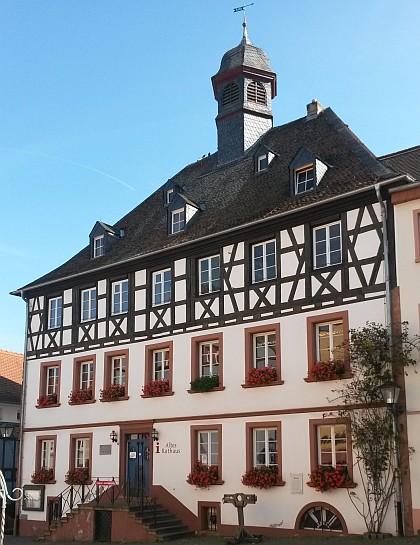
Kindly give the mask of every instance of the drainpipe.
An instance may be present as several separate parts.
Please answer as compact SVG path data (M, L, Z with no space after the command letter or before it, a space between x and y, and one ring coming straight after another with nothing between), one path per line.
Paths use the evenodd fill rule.
M384 261L385 285L386 298L385 302L386 306L386 325L390 334L390 348L392 351L391 332L392 319L391 302L390 275L389 266L389 247L387 223L387 211L384 202L380 193L380 185L376 183L375 188L378 201L381 207L381 218L383 231Z

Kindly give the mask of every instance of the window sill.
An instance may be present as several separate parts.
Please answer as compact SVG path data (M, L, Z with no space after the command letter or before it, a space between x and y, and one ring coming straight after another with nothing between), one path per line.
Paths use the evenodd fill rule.
M320 490L318 491L322 493L327 492L331 492L332 490L343 489L357 488L357 483L355 483L352 481L350 481L336 488L329 488L328 490L322 491ZM312 488L316 488L316 485L308 482L309 483L306 483L308 487Z
M220 295L221 291L220 289L218 290L216 290L205 293L200 293L196 295L197 299L203 299L209 297L215 297L219 295Z
M308 383L319 382L328 382L346 379L352 378L352 374L349 370L342 375L334 378L322 379L318 379L310 377L305 377L303 380Z
M53 403L55 404L50 404L43 406L36 405L35 408L38 409L45 409L58 407L62 404L60 403Z
M284 381L282 380L276 380L278 381L273 381L268 383L256 384L248 384L246 383L241 385L242 388L257 388L264 387L275 386L284 384Z
M96 402L96 400L94 399L90 399L92 400L78 401L74 402L70 401L67 403L70 405L83 405L92 404Z
M42 482L33 482L31 479L31 483L37 485L43 485L52 484L56 484L57 481L54 479L55 480L51 480Z
M109 403L121 401L128 400L129 398L129 396L122 396L115 399L100 399L99 401L103 403Z
M172 396L174 395L174 392L172 391L168 392L165 392L155 396L153 395L147 395L143 394L139 397L144 398L158 398Z
M201 391L188 389L187 392L190 394L203 394L212 392L217 391L221 391L225 390L225 387L223 386L217 386L219 387L215 387L210 390L205 391Z
M89 485L93 484L93 481L90 477L90 479L86 481L82 484L74 484L71 485L67 483L66 482L67 486L80 486Z

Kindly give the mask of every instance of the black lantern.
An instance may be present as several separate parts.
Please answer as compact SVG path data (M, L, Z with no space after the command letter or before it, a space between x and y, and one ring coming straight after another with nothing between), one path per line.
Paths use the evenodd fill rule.
M116 443L118 439L117 432L116 434L115 430L112 430L112 431L109 436L112 443Z
M395 382L390 380L381 385L380 389L383 399L388 406L395 406L398 400L400 389Z
M153 441L158 441L159 439L159 435L158 431L154 428L153 428L151 436Z

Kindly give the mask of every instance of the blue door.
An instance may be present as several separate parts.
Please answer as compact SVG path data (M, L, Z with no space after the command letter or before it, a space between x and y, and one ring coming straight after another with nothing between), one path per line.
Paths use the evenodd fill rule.
M127 478L129 489L130 497L143 497L149 495L150 480L149 465L150 459L149 436L148 434L131 434L127 442Z

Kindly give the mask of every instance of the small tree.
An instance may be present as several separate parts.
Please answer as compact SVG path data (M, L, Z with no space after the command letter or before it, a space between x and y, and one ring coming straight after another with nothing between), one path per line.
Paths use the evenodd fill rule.
M393 422L393 416L387 407L384 407L380 389L381 385L392 379L394 375L404 373L405 368L415 365L414 350L419 348L419 338L409 339L407 323L403 323L397 334L391 335L386 327L373 323L367 323L365 327L351 331L350 341L346 347L352 373L352 378L334 391L343 405L337 415L346 418L350 421L355 459L355 464L360 470L363 497L353 491L349 491L349 496L356 509L363 518L369 533L380 533L392 497L395 491L396 472L400 470L395 449L398 439Z

